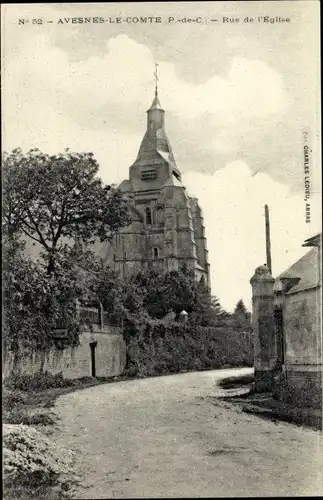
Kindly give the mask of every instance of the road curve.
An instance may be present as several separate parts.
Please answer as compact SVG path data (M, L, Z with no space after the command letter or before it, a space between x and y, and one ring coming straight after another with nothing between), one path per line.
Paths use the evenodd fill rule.
M215 403L210 397L217 394L216 384L220 379L228 376L251 373L251 369L245 368L192 373L105 384L82 390L62 396L56 401L56 410L61 420L52 437L58 443L69 447L76 451L76 472L82 481L73 491L73 497L92 499L111 498L206 497L322 495L322 440L319 432L285 423L277 423L242 413Z

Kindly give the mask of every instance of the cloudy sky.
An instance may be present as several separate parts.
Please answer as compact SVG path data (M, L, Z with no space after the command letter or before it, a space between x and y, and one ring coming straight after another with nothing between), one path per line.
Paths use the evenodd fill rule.
M154 62L159 62L160 99L166 111L166 130L189 193L198 197L204 213L212 276L212 290L229 311L241 297L251 307L250 278L257 266L265 262L264 220L264 203L269 204L271 220L273 274L277 275L307 251L301 247L304 239L320 230L319 200L320 196L319 115L319 3L315 1L265 2L207 2L155 3L2 5L3 137L6 151L18 146L26 150L37 147L46 152L58 152L68 147L76 151L92 151L100 164L100 173L105 183L118 182L128 177L128 168L135 159L146 125L145 112L154 95ZM309 144L312 149L311 180L311 223L305 223L303 131L309 131ZM122 23L72 23L72 17L102 17L106 20L121 17ZM162 17L162 23L135 24L134 18L142 16ZM180 19L202 17L203 23L167 22L169 17ZM263 22L263 16L290 18L290 22ZM223 17L240 19L234 22L223 22ZM254 23L244 23L246 16L255 18ZM32 24L32 19L43 19L43 24ZM19 25L18 19L29 21Z

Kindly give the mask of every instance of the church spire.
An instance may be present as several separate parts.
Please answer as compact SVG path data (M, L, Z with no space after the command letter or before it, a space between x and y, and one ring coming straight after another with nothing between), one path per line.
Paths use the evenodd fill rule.
M164 111L159 101L158 92L158 80L159 82L158 73L158 63L155 63L155 70L154 74L155 80L155 96L153 101L148 111L148 112L152 110L157 110Z
M155 70L154 74L155 80L155 95L157 98L158 94L158 80L159 82L158 73L158 63L155 63Z
M155 95L152 103L150 107L147 111L147 127L146 132L140 146L137 157L132 167L139 165L144 165L157 164L156 161L165 162L170 165L172 169L177 172L180 178L180 173L178 172L171 147L165 131L165 112L160 103L158 92L158 65L156 62L154 74L155 82Z

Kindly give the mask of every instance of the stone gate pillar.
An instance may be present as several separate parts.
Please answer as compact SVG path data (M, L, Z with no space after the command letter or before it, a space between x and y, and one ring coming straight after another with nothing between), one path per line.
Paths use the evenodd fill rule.
M273 387L274 379L274 373L277 361L277 351L275 330L274 317L274 309L273 305L274 297L273 286L275 281L271 274L266 264L258 267L250 281L252 288L252 293L253 315L252 320L254 336L254 356L255 378L255 390L259 392L269 390Z

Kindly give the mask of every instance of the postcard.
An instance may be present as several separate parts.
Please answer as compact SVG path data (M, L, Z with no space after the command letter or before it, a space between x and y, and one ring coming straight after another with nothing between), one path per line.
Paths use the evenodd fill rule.
M321 174L320 49L319 2L315 0L269 1L58 3L2 4L3 271L4 349L4 484L8 495L83 498L180 498L319 495L323 493L322 461Z

